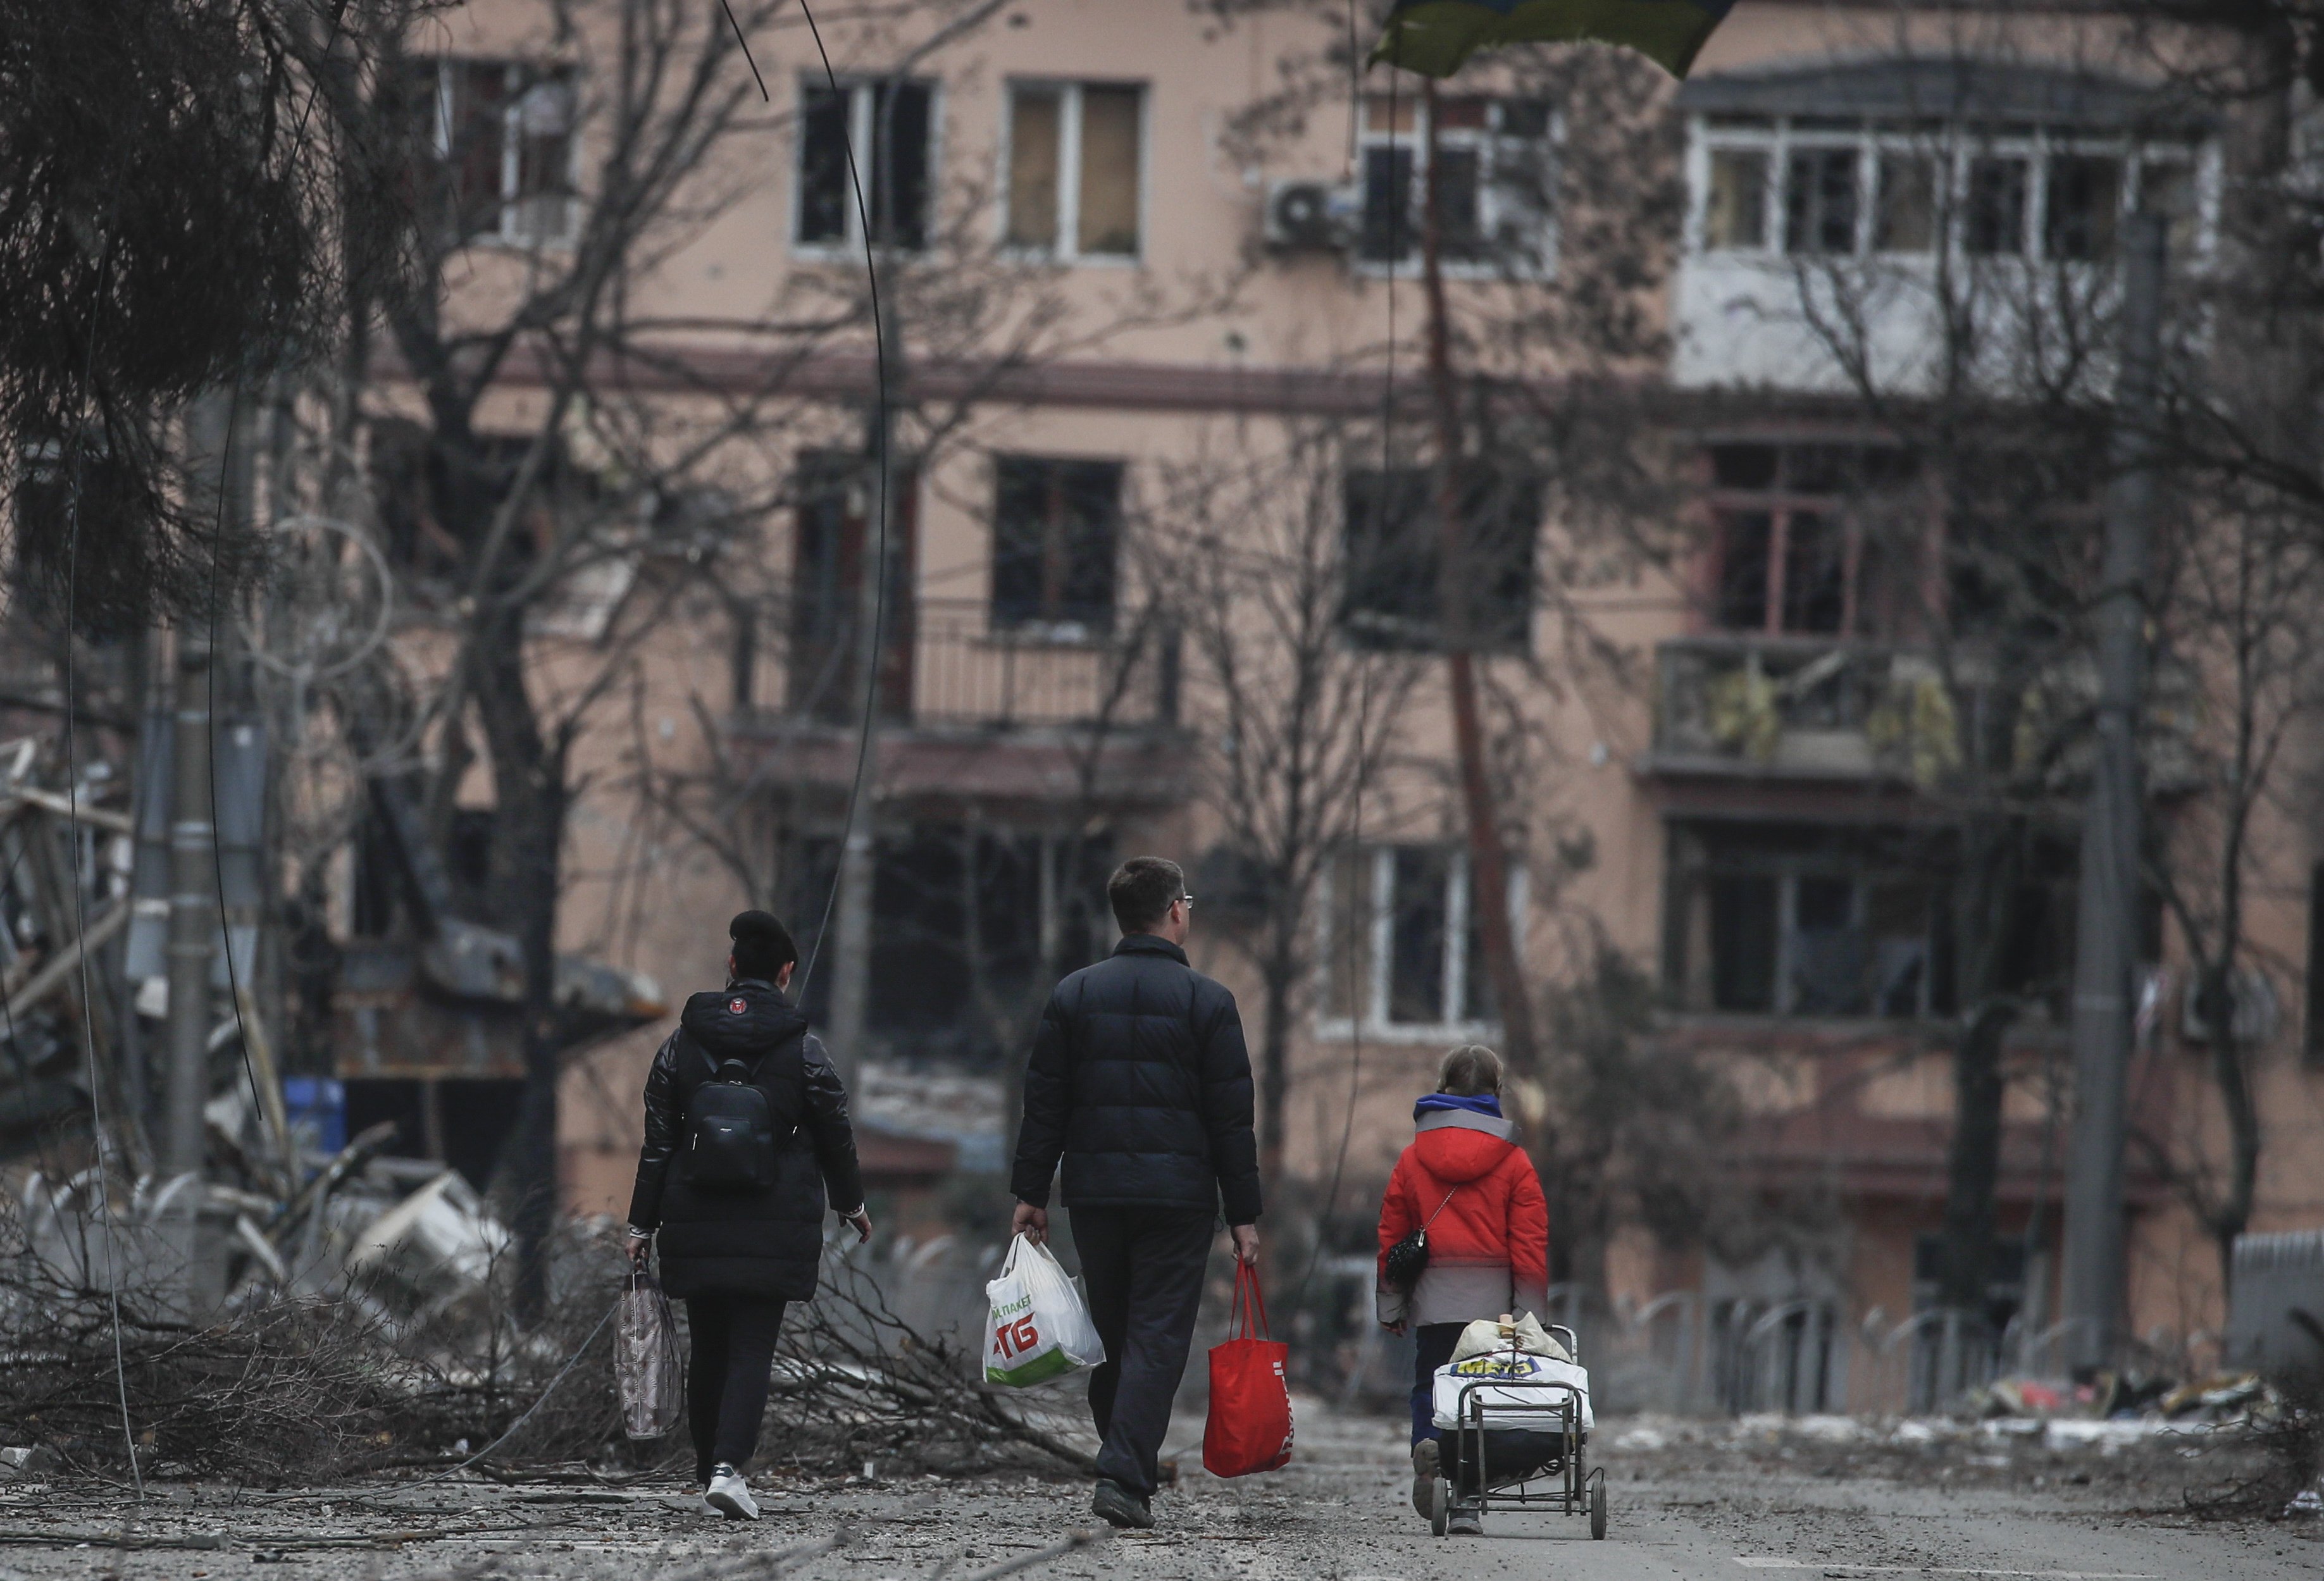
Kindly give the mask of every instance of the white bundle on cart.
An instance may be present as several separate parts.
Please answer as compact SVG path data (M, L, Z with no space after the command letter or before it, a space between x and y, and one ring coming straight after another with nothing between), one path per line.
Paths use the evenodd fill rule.
M1462 1425L1465 1397L1468 1421L1473 1425L1480 1402L1491 1431L1562 1432L1566 1426L1567 1390L1539 1385L1566 1383L1578 1396L1578 1430L1588 1431L1594 1426L1589 1374L1531 1314L1513 1319L1479 1320L1467 1326L1449 1364L1434 1372L1432 1396L1434 1425L1447 1431Z

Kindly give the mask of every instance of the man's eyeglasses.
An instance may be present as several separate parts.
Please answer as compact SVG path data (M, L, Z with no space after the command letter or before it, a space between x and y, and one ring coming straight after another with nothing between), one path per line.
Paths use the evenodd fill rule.
M1194 903L1194 897L1190 893L1179 897L1180 904L1184 905L1190 914Z

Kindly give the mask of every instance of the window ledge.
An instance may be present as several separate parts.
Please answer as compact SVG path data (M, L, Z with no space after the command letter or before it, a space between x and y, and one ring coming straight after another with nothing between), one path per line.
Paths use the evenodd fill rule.
M1497 1024L1479 1023L1431 1025L1367 1022L1360 1028L1350 1019L1319 1019L1314 1025L1314 1034L1319 1042L1353 1042L1359 1035L1366 1042L1394 1044L1434 1044L1456 1042L1488 1042L1499 1039L1501 1030Z
M1043 649L1101 649L1116 645L1111 630L1076 621L1029 621L1009 625L995 624L981 639L989 647Z

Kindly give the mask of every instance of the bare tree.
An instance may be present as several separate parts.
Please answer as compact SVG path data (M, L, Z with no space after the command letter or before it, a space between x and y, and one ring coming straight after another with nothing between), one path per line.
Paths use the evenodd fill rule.
M1258 1076L1261 1168L1270 1181L1281 1178L1293 1029L1319 962L1318 892L1329 867L1358 839L1368 797L1379 801L1381 770L1397 751L1401 715L1423 674L1416 655L1368 651L1350 639L1342 476L1377 443L1364 427L1293 418L1212 437L1194 458L1164 467L1147 546L1157 585L1169 587L1193 656L1188 700L1217 745L1204 757L1205 801L1224 833L1222 878L1233 892L1213 896L1213 906L1240 923L1228 936L1250 957L1262 986ZM1333 903L1352 917L1358 897L1342 894Z

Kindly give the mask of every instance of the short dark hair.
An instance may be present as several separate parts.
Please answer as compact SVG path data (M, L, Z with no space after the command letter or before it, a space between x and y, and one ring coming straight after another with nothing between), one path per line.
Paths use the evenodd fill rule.
M785 966L792 964L799 958L792 937L785 924L768 912L753 909L735 915L729 925L733 973L738 978L761 979L771 983Z
M1184 872L1178 865L1161 857L1139 856L1126 860L1115 870L1107 886L1108 899L1119 925L1125 933L1149 931L1164 920L1171 905L1185 895Z

